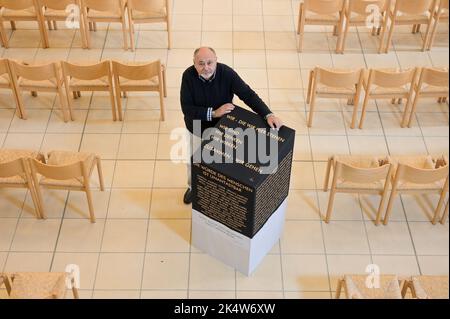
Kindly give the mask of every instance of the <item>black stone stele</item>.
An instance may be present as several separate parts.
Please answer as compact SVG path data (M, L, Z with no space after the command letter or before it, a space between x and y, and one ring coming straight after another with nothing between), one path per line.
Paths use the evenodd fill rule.
M222 117L214 129L214 133L202 141L202 148L197 152L203 152L221 158L222 162L208 164L203 155L200 162L194 160L192 167L193 203L193 209L212 219L249 238L253 238L288 196L294 144L295 133L293 129L284 126L276 133L270 129L266 121L259 115L236 106L232 112ZM247 137L242 134L236 134L238 128L244 130L250 128L258 139L259 143L250 143ZM268 159L258 158L258 151L263 150L262 146L266 146L265 156L273 155L278 165L269 167ZM278 145L278 154L273 154L273 143ZM272 142L272 154L268 153ZM198 153L193 158L200 158ZM270 170L271 174L264 174Z

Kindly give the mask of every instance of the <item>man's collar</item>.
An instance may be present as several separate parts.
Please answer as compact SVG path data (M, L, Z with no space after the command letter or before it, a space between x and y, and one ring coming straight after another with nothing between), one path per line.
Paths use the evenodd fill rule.
M205 83L209 83L213 81L215 78L217 70L217 67L216 69L212 76L207 80L202 77L199 74L198 77L201 81Z

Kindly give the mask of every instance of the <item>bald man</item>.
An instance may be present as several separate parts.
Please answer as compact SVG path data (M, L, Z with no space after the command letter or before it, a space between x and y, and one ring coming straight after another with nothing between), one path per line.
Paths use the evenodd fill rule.
M201 138L193 135L193 120L201 120L202 133L207 128L214 127L222 116L230 112L235 108L232 103L234 95L236 95L255 112L264 118L270 127L277 129L282 126L282 121L271 112L269 108L261 99L240 77L233 69L226 65L218 62L215 50L208 47L202 47L195 50L193 60L194 64L183 72L180 96L181 107L184 115L185 124L187 129L191 134L190 150L192 155L193 139ZM188 160L188 188L184 195L183 203L190 204L192 201L191 182L191 170L190 163Z

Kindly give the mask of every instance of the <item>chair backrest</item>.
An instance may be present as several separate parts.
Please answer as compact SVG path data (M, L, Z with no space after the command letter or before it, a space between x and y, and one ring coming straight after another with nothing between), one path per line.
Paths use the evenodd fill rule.
M371 183L387 179L388 175L391 165L390 163L377 167L371 168L360 168L349 165L345 163L339 162L337 159L336 164L336 174L338 174L338 178L348 182L361 183Z
M345 88L352 87L358 84L361 75L362 69L354 71L332 70L317 67L315 68L316 78L317 82L325 85L331 87L341 88Z
M65 180L84 176L83 171L84 170L83 166L83 162L79 161L66 165L50 165L42 163L32 158L31 162L31 166L33 173L38 173L48 178L58 180Z
M127 65L116 61L112 61L113 73L116 76L124 77L124 78L132 80L143 80L152 78L161 74L161 65L160 60L140 65Z
M19 175L23 176L26 172L24 160L23 158L18 158L9 162L1 163L0 164L0 178L6 178L15 176Z
M449 0L440 0L439 5L439 10L449 10Z
M6 275L6 279L10 284L10 289L9 296L13 299L62 299L65 297L66 289L66 279L67 273L41 272L19 272Z
M4 7L8 9L15 10L21 10L36 6L35 5L34 0L0 0L0 7Z
M124 2L123 0L81 0L82 7L86 7L93 10L100 11L119 12L122 10Z
M316 14L325 15L334 14L339 12L343 10L345 1L343 0L305 0L304 3L304 7L306 11L310 11L316 13Z
M429 85L441 87L449 87L449 73L447 68L447 70L428 68L423 68L421 74L419 83L422 84L424 83Z
M419 69L417 68L414 68L403 71L396 71L377 69L370 69L371 75L368 76L371 77L372 83L378 86L388 88L400 87L410 83L414 82L416 76Z
M445 165L436 169L429 169L417 168L400 162L397 167L396 176L399 180L399 181L412 183L417 184L427 184L432 183L448 178L449 170L448 162Z
M168 0L127 0L127 5L129 9L135 10L143 12L161 12L165 11L167 15L168 7Z
M87 65L81 65L73 64L62 60L62 68L64 76L69 76L77 79L84 80L93 80L101 78L105 76L111 76L111 72L110 61L104 61L99 63Z
M56 63L54 62L42 65L26 65L19 63L15 61L10 61L11 65L12 72L14 76L19 76L29 80L38 81L43 81L51 79L59 78L58 73L58 68Z
M449 299L449 276L437 276L423 275L421 276L414 276L411 278L411 282L414 293L414 297L418 299Z
M435 1L436 0L396 0L395 5L395 10L406 14L413 15L418 15L428 11L432 6Z
M50 9L57 10L64 10L66 9L68 5L74 4L77 5L79 4L79 0L37 0L39 1L39 5L40 7L44 6Z
M360 15L367 16L373 14L373 12L371 6L377 6L379 10L379 12L384 12L389 8L390 4L390 0L350 0L349 5L349 10L350 12L354 12Z

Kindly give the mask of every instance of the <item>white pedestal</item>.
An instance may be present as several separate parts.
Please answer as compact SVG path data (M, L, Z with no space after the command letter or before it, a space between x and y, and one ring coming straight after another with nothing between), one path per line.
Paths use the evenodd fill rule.
M279 207L271 216L260 230L251 239L241 234L206 216L195 210L192 211L192 243L195 247L212 256L218 259L248 276L253 272L265 256L279 239L283 231L287 202L286 198Z

